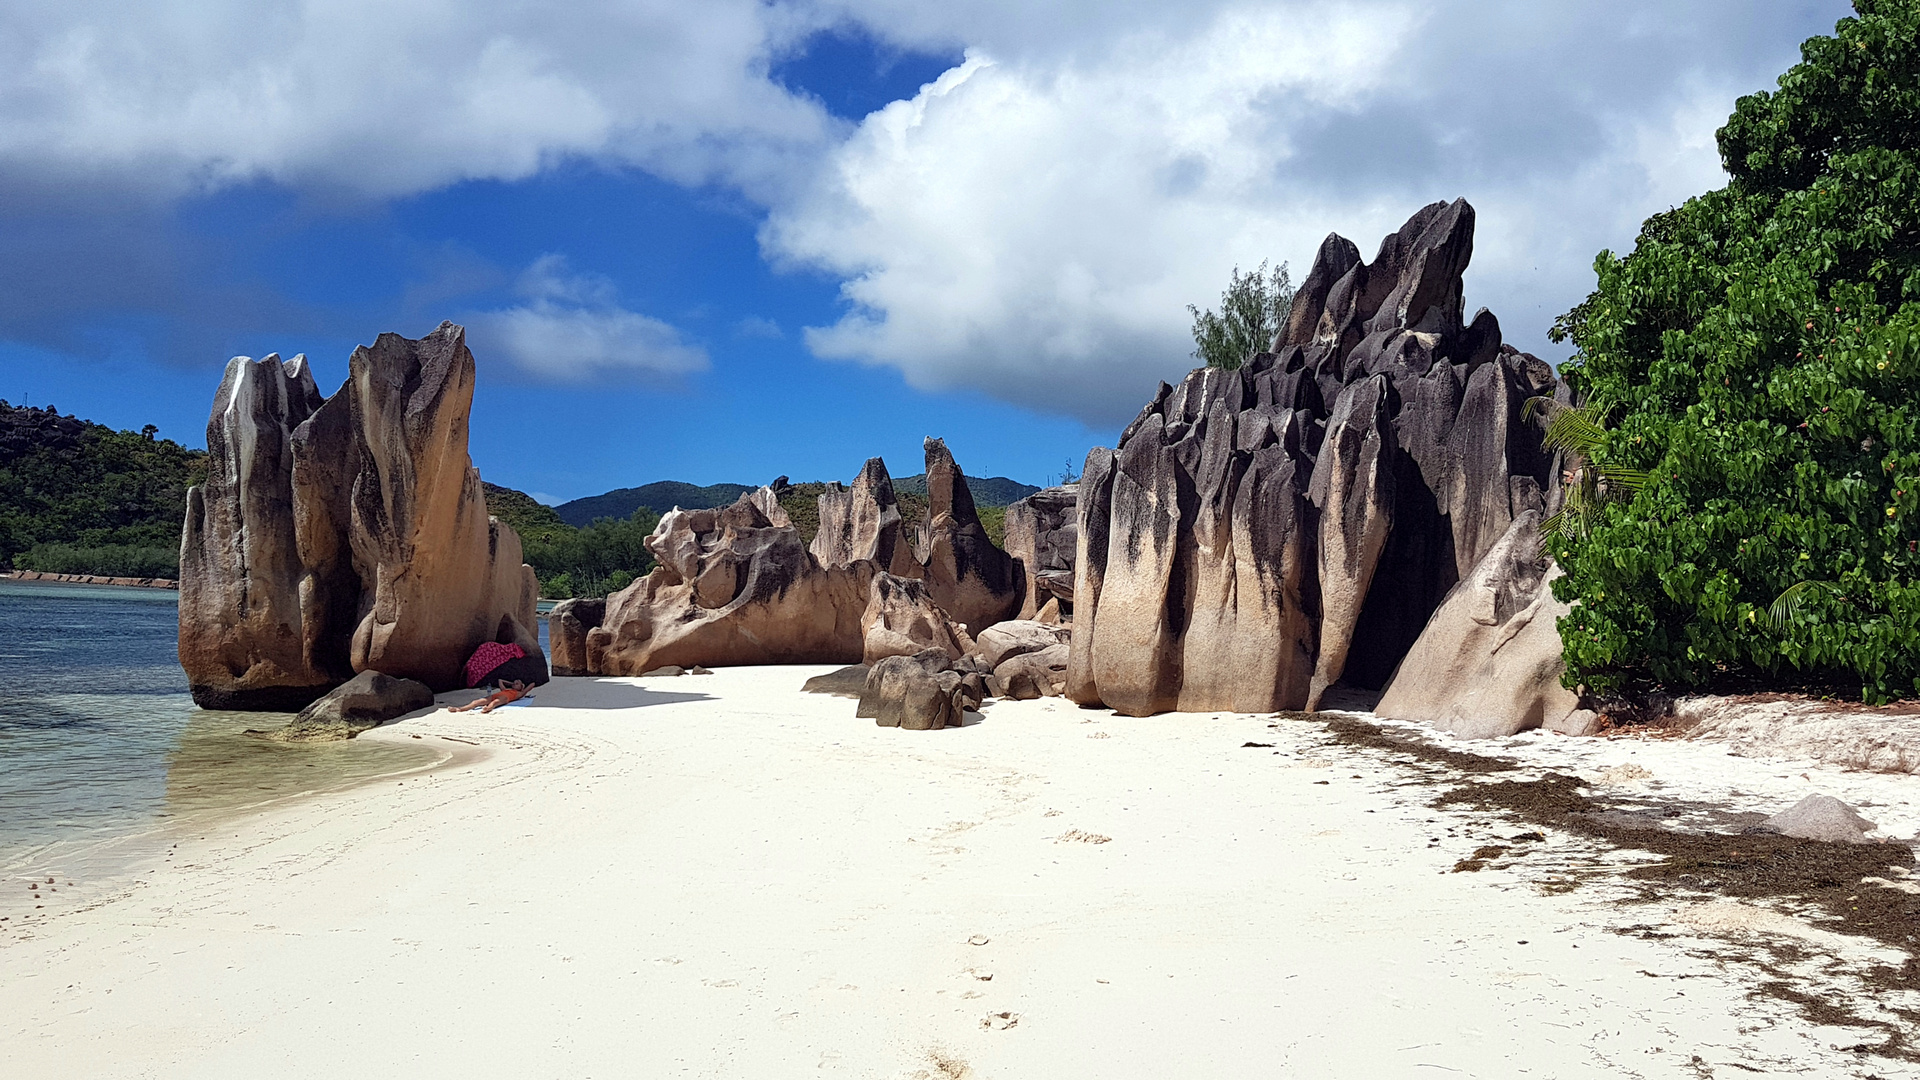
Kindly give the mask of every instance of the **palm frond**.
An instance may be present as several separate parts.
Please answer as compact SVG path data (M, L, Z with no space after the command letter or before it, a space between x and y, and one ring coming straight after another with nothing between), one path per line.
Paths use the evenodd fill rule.
M1843 596L1839 584L1830 581L1804 580L1789 587L1778 596L1769 607L1769 619L1777 629L1784 629L1793 616L1802 608L1811 594L1817 589L1826 591L1835 596Z
M1584 408L1564 407L1553 412L1547 421L1542 438L1543 445L1550 449L1572 452L1589 459L1606 444L1607 430L1593 419Z

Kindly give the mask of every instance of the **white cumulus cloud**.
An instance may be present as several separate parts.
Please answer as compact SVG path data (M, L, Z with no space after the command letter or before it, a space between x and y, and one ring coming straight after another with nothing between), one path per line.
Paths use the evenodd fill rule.
M1466 196L1481 213L1468 303L1493 306L1512 342L1547 353L1546 328L1591 287L1590 261L1603 246L1627 247L1641 218L1720 182L1712 135L1739 94L1769 86L1803 36L1829 28L1842 3L1772 3L1763 19L1750 4L1629 2L1611 6L1493 2L1270 3L1223 6L1178 24L1146 19L1138 31L1082 34L1080 49L1063 49L1057 37L1009 32L914 97L869 116L800 194L775 206L761 236L774 260L825 269L843 278L844 318L807 332L817 354L895 367L922 388L975 386L995 395L1107 424L1133 413L1158 378L1173 378L1191 363L1186 304L1215 302L1231 267L1287 258L1301 277L1323 236L1339 230L1367 252L1425 202Z
M520 278L519 289L526 302L510 308L470 316L470 340L477 353L496 350L523 372L536 378L565 382L590 382L627 378L669 378L705 370L709 363L705 350L686 341L680 330L661 320L619 307L611 283L600 277L571 272L563 256L551 253L536 260Z

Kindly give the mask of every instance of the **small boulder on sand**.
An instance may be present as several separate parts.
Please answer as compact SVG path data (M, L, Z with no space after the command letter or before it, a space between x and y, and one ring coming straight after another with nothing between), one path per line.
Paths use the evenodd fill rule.
M862 697L870 668L867 664L857 664L840 668L828 673L807 680L802 687L803 692L858 698Z
M986 679L978 673L955 671L944 651L935 648L910 656L885 657L869 669L856 716L874 719L879 726L899 727L906 730L937 730L947 726L960 726L966 710L977 707L986 694Z
M1049 648L1061 644L1066 640L1063 632L1065 628L1030 620L1015 620L998 623L981 631L976 640L976 654L992 669L996 669L1005 661L1016 656Z
M309 705L286 727L270 731L248 731L252 735L279 741L338 741L352 738L361 732L413 711L432 707L435 702L433 691L423 683L409 679L391 677L378 671L369 670L361 673Z
M1063 695L1070 649L1062 642L1033 652L1024 652L1002 661L995 669L994 676L1008 698L1022 700Z

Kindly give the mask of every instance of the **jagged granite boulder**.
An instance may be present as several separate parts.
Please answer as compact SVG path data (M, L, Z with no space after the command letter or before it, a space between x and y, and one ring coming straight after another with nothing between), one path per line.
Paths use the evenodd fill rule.
M896 577L915 578L923 576L924 569L915 559L911 540L905 529L890 477L881 458L869 458L849 488L837 484L817 497L819 527L809 550L824 567L844 567L863 560Z
M923 573L934 601L972 634L1018 614L1025 591L1021 567L1004 551L993 543L981 524L966 479L942 440L930 437L924 442L928 501L927 518L924 529L928 541Z
M965 709L965 700L973 693L962 674L953 670L947 657L939 650L933 648L915 656L889 656L870 668L855 716L874 719L878 726L917 730L933 730L959 725Z
M991 671L1006 659L1030 652L1035 652L1067 643L1068 628L1053 624L1047 624L1032 620L1010 620L991 627L981 633L975 643L974 653Z
M1176 387L1165 383L1113 449L1091 452L1080 480L1068 697L1135 715L1178 709L1256 711L1307 708L1338 682L1373 691L1383 687L1453 585L1470 571L1521 513L1556 509L1558 469L1521 407L1528 396L1568 397L1547 364L1501 343L1497 320L1485 311L1464 322L1460 276L1471 257L1474 214L1465 201L1428 205L1386 239L1370 264L1349 241L1333 235L1323 244L1271 349L1238 370L1197 369Z
M1564 730L1579 707L1578 696L1559 684L1565 668L1557 623L1570 607L1552 596L1551 583L1560 573L1543 551L1538 510L1524 510L1466 578L1454 587L1404 660L1373 711L1384 717L1426 722L1465 738L1499 737L1542 726Z
M379 671L364 671L310 704L286 727L271 731L251 731L247 733L277 741L336 741L350 739L365 731L411 712L432 707L435 703L434 691L418 681L391 677Z
M1005 550L1021 567L1026 587L1020 609L1015 618L1032 621L1051 601L1063 621L1071 618L1073 569L1077 550L1077 483L1047 488L1007 506L1005 521Z
M233 360L209 422L209 483L191 493L182 542L180 657L196 701L206 707L293 710L361 671L379 670L442 690L460 687L463 663L476 645L492 636L503 615L533 626L537 583L512 529L490 518L466 447L475 366L461 327L447 322L421 340L386 334L353 352L347 383L322 402L301 362Z
M912 656L930 648L941 650L951 660L957 660L972 649L973 643L963 630L959 630L933 600L924 581L900 577L887 573L875 573L870 584L868 605L862 616L863 663L871 665L888 656Z
M304 356L284 362L275 353L257 361L238 356L229 361L207 427L208 481L189 490L181 546L178 654L197 703L207 708L289 711L301 708L352 675L343 652L315 654L306 644L301 592L306 573L297 544L293 465L293 432L323 404Z
M761 488L724 509L676 510L664 516L645 542L659 563L647 576L607 598L603 623L586 634L587 669L597 675L633 676L664 666L861 662L863 649L862 617L867 608L874 565L864 560L845 567L823 567L802 543L796 531L771 498L771 488Z
M1003 689L1004 696L1011 699L1022 700L1063 695L1066 683L1070 649L1064 642L1038 650L1019 653L1001 661L994 669L994 679Z
M606 611L606 598L573 598L559 602L548 614L551 673L555 676L583 676L589 674L586 644L587 633L603 624Z

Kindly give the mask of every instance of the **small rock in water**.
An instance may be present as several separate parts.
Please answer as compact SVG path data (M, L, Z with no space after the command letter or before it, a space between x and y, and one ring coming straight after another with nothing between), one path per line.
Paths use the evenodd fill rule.
M1806 797L1789 809L1768 819L1763 825L1786 836L1804 839L1846 843L1868 843L1865 833L1877 829L1877 825L1863 818L1851 806L1836 798L1822 794L1814 794Z

